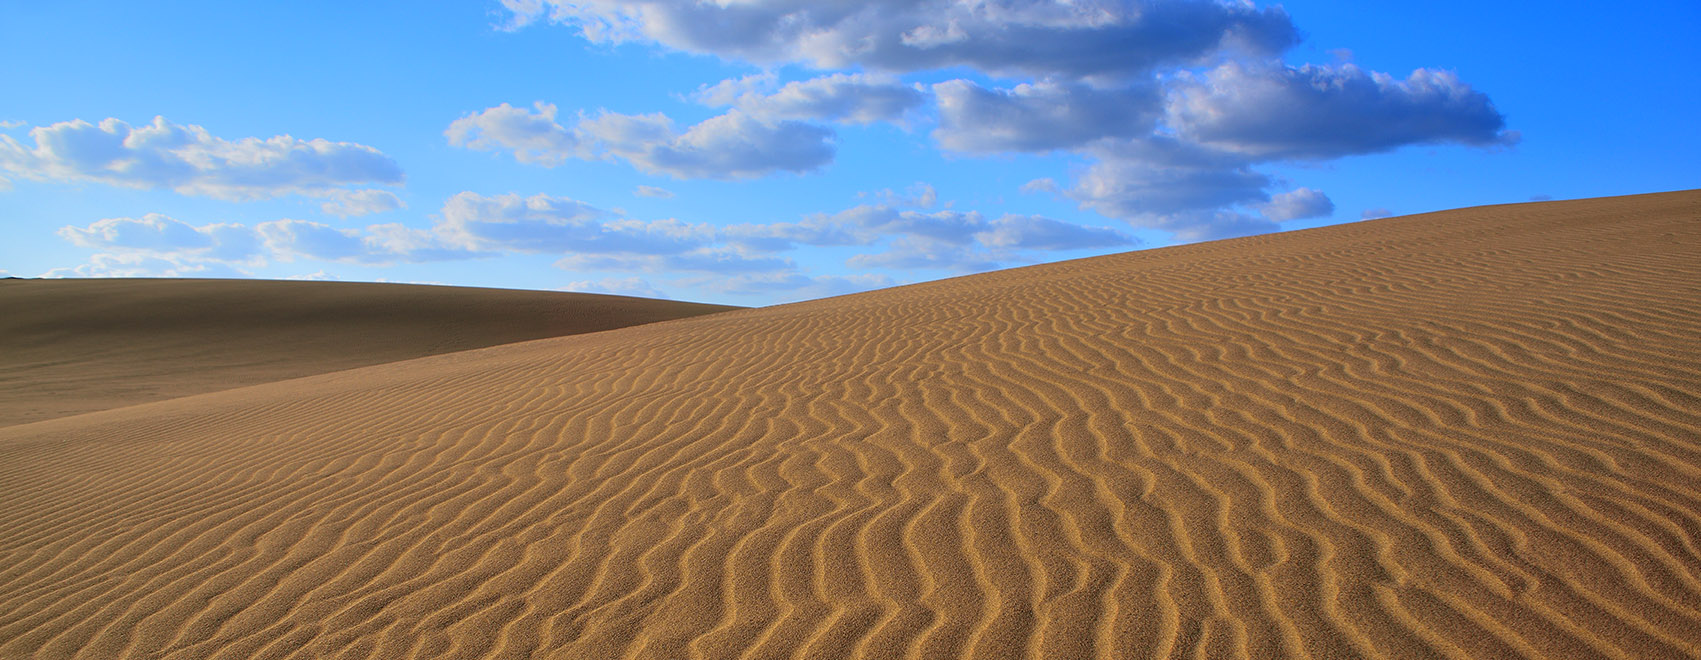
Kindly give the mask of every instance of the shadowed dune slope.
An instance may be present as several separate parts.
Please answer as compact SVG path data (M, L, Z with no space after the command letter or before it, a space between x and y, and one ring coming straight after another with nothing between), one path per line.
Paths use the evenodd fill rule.
M0 657L163 658L845 658L1696 657L1701 649L1701 192L1477 208L1045 265L832 299L463 352L0 429Z
M731 307L591 294L392 284L235 280L114 279L8 280L0 281L0 426L506 343L610 329L725 310Z

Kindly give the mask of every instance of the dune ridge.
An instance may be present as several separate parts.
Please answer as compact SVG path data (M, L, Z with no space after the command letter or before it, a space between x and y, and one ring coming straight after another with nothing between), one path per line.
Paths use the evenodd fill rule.
M594 294L375 283L161 279L0 279L0 334L6 349L0 352L0 426L16 424L498 344L598 331L727 310L733 307Z
M1475 208L1037 266L792 305L486 348L2 428L0 432L0 657L86 658L501 657L600 658L1697 657L1701 651L1701 197L1694 192Z

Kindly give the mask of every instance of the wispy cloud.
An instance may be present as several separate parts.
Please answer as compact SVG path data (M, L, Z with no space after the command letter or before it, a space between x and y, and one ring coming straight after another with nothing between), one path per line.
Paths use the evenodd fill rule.
M404 173L394 160L374 148L364 145L320 139L303 140L286 135L228 140L214 136L200 126L175 124L157 116L150 124L135 127L112 117L95 124L80 119L34 128L29 134L34 146L28 146L9 136L0 135L0 172L30 180L64 182L90 181L124 187L166 189L185 194L239 201L274 198L290 194L326 197L344 192L346 187L372 184L401 185Z

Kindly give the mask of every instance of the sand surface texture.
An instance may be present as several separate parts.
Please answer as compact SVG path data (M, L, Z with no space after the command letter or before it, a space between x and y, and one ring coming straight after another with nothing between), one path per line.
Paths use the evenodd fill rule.
M1701 646L1701 192L1468 209L1040 266L831 299L483 349L0 428L0 658L850 658L1693 657Z
M0 427L14 424L505 343L610 329L730 309L726 307L588 294L368 283L137 279L27 280L0 280Z

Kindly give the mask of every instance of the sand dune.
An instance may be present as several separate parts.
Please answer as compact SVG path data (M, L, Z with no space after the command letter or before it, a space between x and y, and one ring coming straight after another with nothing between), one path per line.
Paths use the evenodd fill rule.
M506 343L610 329L731 309L727 307L589 294L370 283L141 279L23 280L0 280L0 335L6 346L0 353L0 426Z
M1051 264L851 296L462 352L0 429L0 657L161 658L841 658L1696 657L1701 649L1701 191L1620 198L1486 207Z

